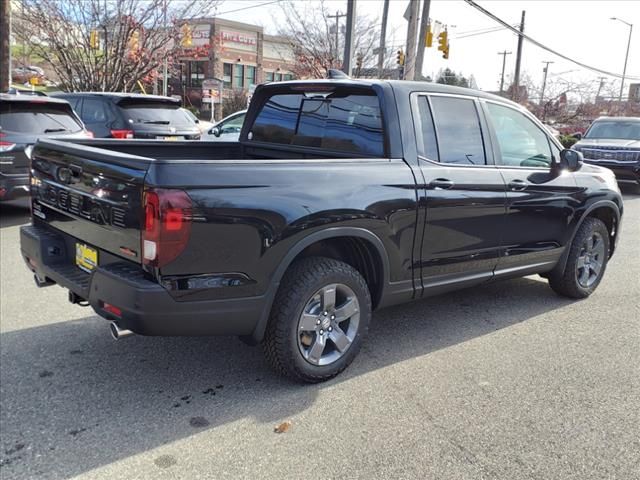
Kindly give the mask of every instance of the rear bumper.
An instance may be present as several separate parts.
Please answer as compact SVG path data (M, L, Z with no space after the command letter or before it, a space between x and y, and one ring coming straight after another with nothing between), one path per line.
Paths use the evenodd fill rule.
M0 201L6 201L28 196L30 191L29 186L29 175L5 175L0 173Z
M135 263L123 261L98 266L90 275L76 267L63 234L51 229L29 225L20 228L22 255L27 265L41 282L55 282L88 302L99 315L109 320L117 321L119 326L143 335L179 336L228 335L252 335L265 306L265 297L255 297L200 301L175 301L161 285L146 278L144 271ZM118 316L104 309L106 303L122 311Z
M620 183L624 183L640 185L640 164L637 163L633 164L628 164L615 162L611 162L604 160L593 161L585 158L584 163L600 166L607 168L613 171L616 177L616 180Z

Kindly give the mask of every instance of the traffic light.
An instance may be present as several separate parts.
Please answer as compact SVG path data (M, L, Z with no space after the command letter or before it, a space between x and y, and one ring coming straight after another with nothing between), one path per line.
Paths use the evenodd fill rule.
M99 47L99 32L96 30L91 30L90 33L90 39L89 37L90 43L90 48L93 49L98 49Z
M428 47L432 47L433 41L433 35L432 26L430 22L427 27L427 31L425 37L425 46Z
M404 66L405 64L405 55L402 49L401 49L397 51L397 64L400 66Z
M447 30L443 30L438 36L438 50L443 52L447 49L448 41L448 35Z
M448 34L446 29L445 28L438 36L438 50L443 52L443 58L448 59L449 57L449 49Z
M193 32L191 26L187 24L184 24L181 29L182 35L181 42L181 46L184 47L191 47L193 44Z
M128 42L128 46L131 51L135 51L139 50L140 46L140 35L139 30L134 30L131 34L131 35Z

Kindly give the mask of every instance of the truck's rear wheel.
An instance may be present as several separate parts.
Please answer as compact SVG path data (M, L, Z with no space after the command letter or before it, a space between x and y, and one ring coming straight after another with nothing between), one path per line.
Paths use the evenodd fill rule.
M357 270L343 262L328 258L312 257L295 262L285 276L275 299L264 339L264 348L267 359L279 373L297 380L314 383L324 381L337 375L351 363L359 351L371 319L371 298L366 282Z
M549 284L556 293L567 297L579 299L588 297L598 286L604 274L607 265L609 253L609 233L604 223L599 219L590 217L585 219L579 228L570 247L565 267L563 272L553 272L549 277Z

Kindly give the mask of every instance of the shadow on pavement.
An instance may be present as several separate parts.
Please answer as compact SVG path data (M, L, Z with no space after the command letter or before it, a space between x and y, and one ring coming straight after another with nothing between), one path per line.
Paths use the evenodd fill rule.
M19 225L25 224L30 222L30 212L28 199L0 203L0 228L4 228Z
M525 278L493 284L376 312L364 349L352 366L339 377L325 384L308 386L294 384L273 374L263 360L261 349L248 347L235 338L156 338L134 337L114 343L108 335L107 321L95 316L83 319L4 333L0 336L2 375L1 405L2 447L0 454L3 479L24 477L68 478L220 425L247 418L264 425L268 432L276 422L292 417L313 405L321 389L365 375L369 372L471 340L571 304L553 293L545 282Z

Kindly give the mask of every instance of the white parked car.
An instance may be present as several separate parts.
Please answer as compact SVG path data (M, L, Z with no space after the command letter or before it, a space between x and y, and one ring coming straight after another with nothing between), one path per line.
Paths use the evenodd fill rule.
M237 141L246 115L247 110L242 110L227 116L202 135L201 140L210 141Z

